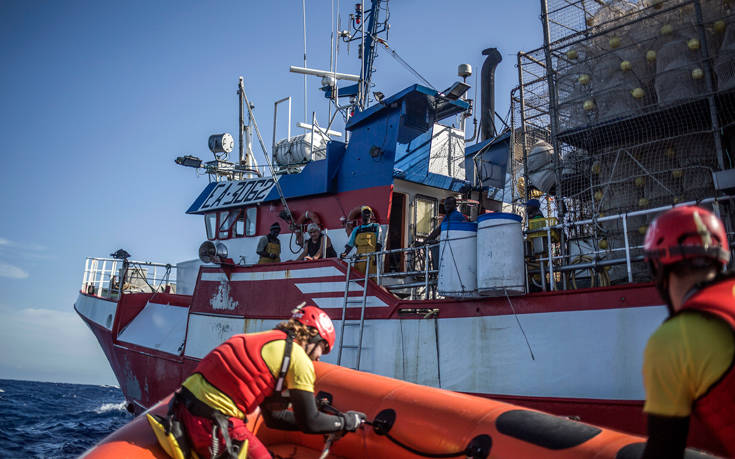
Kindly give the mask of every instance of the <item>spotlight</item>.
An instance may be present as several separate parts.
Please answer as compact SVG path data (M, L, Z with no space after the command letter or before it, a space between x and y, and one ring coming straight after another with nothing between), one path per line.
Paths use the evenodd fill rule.
M212 153L229 153L233 150L234 146L234 140L232 136L228 133L223 133L210 136L208 142L209 148Z
M177 157L175 161L177 165L178 164L183 166L197 168L201 167L202 160L192 155L187 155L182 157Z

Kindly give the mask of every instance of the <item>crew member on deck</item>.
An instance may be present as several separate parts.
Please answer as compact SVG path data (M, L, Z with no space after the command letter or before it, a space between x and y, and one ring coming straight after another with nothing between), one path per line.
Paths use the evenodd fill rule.
M316 260L322 258L331 258L336 257L336 253L328 236L323 234L322 233L318 225L314 223L310 223L307 227L307 232L310 238L306 240L304 250L296 260Z
M458 210L457 209L457 204L455 196L448 196L444 201L445 214L441 222L431 232L425 239L426 243L434 243L441 232L441 224L445 221L451 222L454 221L459 221L464 222L468 221L467 217Z
M274 330L257 333L235 335L205 356L175 394L166 418L148 415L148 420L162 446L171 457L189 457L192 450L201 458L231 458L246 457L250 459L271 458L270 452L246 426L246 416L260 406L264 421L268 427L285 430L300 430L307 433L355 432L366 418L365 414L353 410L336 416L318 411L314 395L315 371L312 363L331 350L335 342L335 329L329 317L319 308L302 304L294 310L291 320L280 323Z
M362 224L353 229L344 251L339 257L343 258L350 252L355 246L357 255L374 252L378 251L380 246L379 242L380 225L370 220L374 217L372 209L366 205L361 207L361 212ZM364 274L366 271L366 259L364 258L354 264L355 269ZM369 273L376 273L376 256L370 257L370 264Z
M526 244L527 265L535 270L540 270L540 265L538 258L546 257L548 253L548 237L545 231L528 232ZM539 199L530 199L525 203L526 211L527 228L533 228L536 226L546 227L545 217L540 209L541 205ZM531 274L529 287L529 291L534 292L542 291L541 274ZM551 230L553 241L556 234L556 230ZM534 220L536 221L533 225Z
M278 222L275 222L271 225L269 234L262 237L259 241L256 252L260 257L258 264L276 263L280 262L281 245L278 236L281 230L280 226Z
M526 216L528 220L536 219L540 218L542 219L546 217L543 214L540 209L540 201L537 199L530 199L525 203L526 209Z
M425 245L436 244L437 240L441 232L441 225L444 221L451 222L464 222L468 221L467 217L457 209L457 204L455 196L447 196L444 201L444 206L445 214L441 221L427 236L424 240ZM432 246L429 250L431 257L431 269L435 270L439 269L439 246Z
M735 456L735 277L732 273L723 274L722 269L730 260L728 241L722 222L710 211L694 206L672 208L658 216L650 226L645 237L644 250L659 292L669 309L669 317L650 337L644 353L643 376L646 395L644 410L648 415L648 439L643 458L665 458L683 457L691 415L696 416L718 438L730 458Z

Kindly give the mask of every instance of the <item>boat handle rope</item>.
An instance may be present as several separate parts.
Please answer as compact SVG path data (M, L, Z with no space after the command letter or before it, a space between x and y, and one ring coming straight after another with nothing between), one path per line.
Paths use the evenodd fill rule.
M394 437L389 432L396 420L396 412L391 409L385 409L379 413L372 422L365 423L372 425L374 431L377 435L384 436L398 446L416 455L431 458L449 458L463 456L474 459L486 459L489 455L492 444L492 440L490 436L486 435L479 435L473 438L464 450L450 453L432 453L419 450L402 442Z
M492 444L492 438L488 435L479 435L473 438L464 450L448 453L432 453L419 450L402 442L394 437L389 433L396 419L396 412L391 409L385 409L379 413L372 421L365 420L364 424L372 426L375 433L380 436L384 436L396 445L416 455L424 457L441 459L442 458L450 458L464 456L473 459L486 459L489 455ZM331 404L331 394L320 392L316 398L320 410L337 415L343 414ZM324 452L328 452L331 445L337 439L330 436L327 441Z

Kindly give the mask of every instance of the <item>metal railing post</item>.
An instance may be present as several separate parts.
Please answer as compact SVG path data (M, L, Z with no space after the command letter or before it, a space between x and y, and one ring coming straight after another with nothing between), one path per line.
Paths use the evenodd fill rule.
M628 281L630 283L632 283L632 272L631 263L630 250L628 238L627 219L627 214L622 215L623 227L623 231L625 250L626 266Z
M101 296L103 283L104 281L104 274L107 262L106 260L103 262L101 270L99 272L99 283L97 289L97 296Z
M549 268L550 280L550 288L553 292L556 288L556 285L554 277L553 263L552 254L551 233L550 227L547 222L546 228L547 232L547 247Z
M427 245L424 245L423 250L424 248L424 262L425 266L424 268L425 282L425 299L429 299L429 250ZM414 258L416 255L414 253Z
M546 273L544 267L544 262L543 260L539 260L539 265L541 273L542 291L547 291L546 281L545 276Z
M86 291L88 281L89 271L90 258L87 257L85 261L85 266L83 276L83 280L82 285L80 290Z

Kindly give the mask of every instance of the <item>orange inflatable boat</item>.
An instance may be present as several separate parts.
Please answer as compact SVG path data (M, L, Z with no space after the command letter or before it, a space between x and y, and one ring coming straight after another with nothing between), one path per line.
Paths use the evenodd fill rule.
M258 411L249 416L248 425L276 457L287 458L447 458L452 457L489 458L638 458L645 444L642 438L487 399L419 385L357 371L316 361L317 390L330 398L333 407L339 410L358 410L366 413L370 424L340 438L273 430L266 427ZM167 458L144 415L138 417L106 438L84 455L88 459L116 457L127 458ZM167 398L148 411L165 415ZM686 458L713 457L697 451L687 450Z

